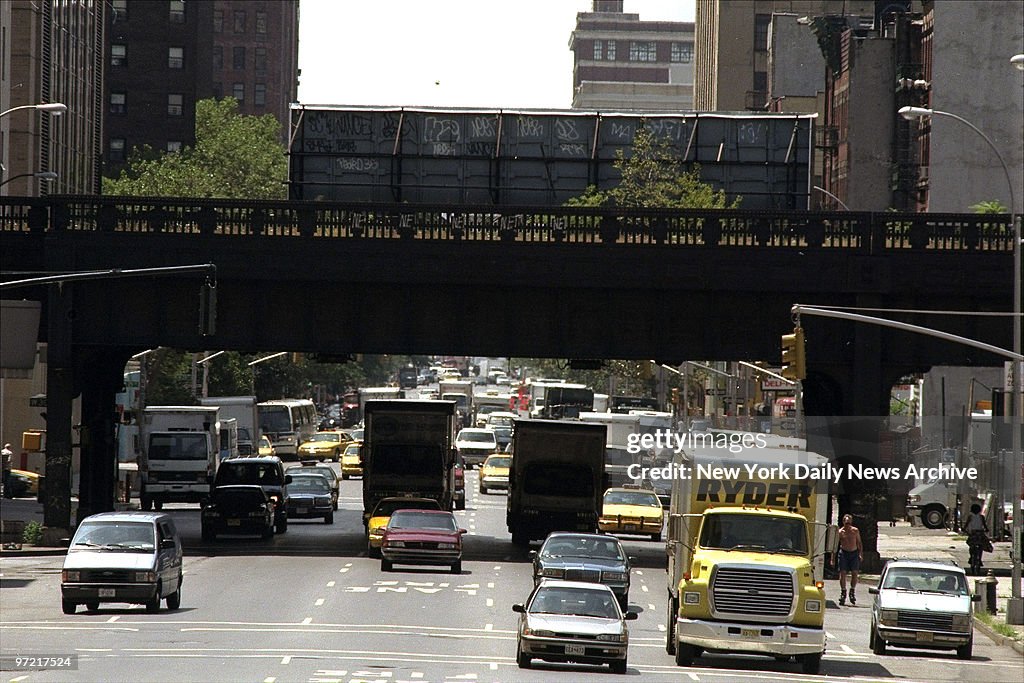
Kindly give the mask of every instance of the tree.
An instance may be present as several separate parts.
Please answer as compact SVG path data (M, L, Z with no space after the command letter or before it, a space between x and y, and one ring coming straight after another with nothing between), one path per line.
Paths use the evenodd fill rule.
M1004 214L1009 213L1009 209L998 200L986 200L970 206L969 208L976 214Z
M149 147L133 150L128 165L117 178L103 178L103 192L108 195L268 199L286 198L287 162L284 146L278 140L280 125L273 115L249 116L238 114L238 102L231 97L217 101L213 99L201 100L196 103L196 145L174 152L156 153Z
M608 190L599 190L591 184L582 195L565 202L569 206L591 207L612 206L647 208L704 208L711 209L738 208L740 197L727 205L724 190L715 191L710 185L700 180L700 166L695 164L692 170L686 171L668 140L658 138L646 128L639 128L634 137L632 155L627 159L622 149L616 150L616 159L613 165L620 173L622 178L620 184Z

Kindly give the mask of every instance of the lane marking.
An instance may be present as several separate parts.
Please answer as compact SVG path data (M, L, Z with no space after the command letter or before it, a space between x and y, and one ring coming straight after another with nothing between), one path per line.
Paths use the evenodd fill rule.
M345 573L349 571L349 568L347 567L339 569L339 573Z
M263 683L275 683L276 681L276 677L269 677L265 678Z
M832 633L826 631L826 637L832 639L836 638L835 637Z
M349 562L344 565L344 567L348 568L352 566L353 563Z
M325 600L324 598L318 598L315 602L315 606L321 606L324 604Z
M643 575L643 571L641 570L634 570L634 573L639 576L641 576Z
M424 675L423 672L412 672L411 674L411 678L423 678Z
M655 611L656 607L654 604L648 603L648 608Z
M495 583L493 582L489 582L487 585L488 588L492 589L495 587Z
M658 624L657 627L659 631L665 632L666 630L666 626L663 624Z
M496 662L492 662L490 663L489 664L489 669L493 671L498 669L498 665Z
M492 607L494 606L494 602L492 598L487 598L486 601L486 606L488 607Z
M493 624L489 623L485 625L484 630L485 631L493 631Z
M28 675L24 675L22 676L10 679L10 683L17 683L21 681L28 679Z
M845 644L841 644L840 646L844 653L849 654L858 654L857 652Z
M644 592L649 592L649 588L645 585L642 585L640 589Z
M280 664L285 665L289 664L291 660L291 656L283 656Z
M493 569L496 571L500 570L503 567L500 565L495 565Z
M107 623L113 623L117 622L120 618L120 615L110 617L107 621Z
M696 674L692 672L687 672L688 677L692 680L696 681L700 680L697 674Z
M307 625L311 624L312 620L312 618L310 617L306 617L302 622L303 625Z
M83 652L111 652L114 650L111 648L75 648L76 651Z
M326 585L328 587L334 587L336 584L336 582L332 580L333 581L329 581Z

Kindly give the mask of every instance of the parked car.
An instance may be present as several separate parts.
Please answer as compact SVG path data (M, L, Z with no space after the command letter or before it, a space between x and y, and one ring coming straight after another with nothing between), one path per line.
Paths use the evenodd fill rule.
M380 557L379 551L383 537L384 531L387 526L391 516L396 510L407 509L440 510L437 500L426 498L396 497L388 497L379 501L371 513L367 526L368 552L369 557Z
M580 581L604 584L612 590L623 608L627 607L630 582L630 561L618 539L610 535L554 532L547 536L539 551L532 551L534 584L538 586L543 578L556 578L571 581Z
M545 579L536 586L525 604L512 604L512 610L520 614L518 629L516 658L519 668L529 668L534 658L546 661L594 664L608 664L613 673L623 674L627 671L628 633L625 621L637 619L637 613L629 611L623 613L615 595L607 586L591 583Z
M653 490L636 487L627 486L618 488L610 488L604 493L602 511L598 521L599 530L606 533L639 534L649 534L654 541L661 541L664 516L664 511L659 499Z
M326 524L334 524L334 508L332 502L332 493L328 482L322 475L312 473L310 474L293 474L289 483L288 514L289 519L305 519L322 517Z
M276 457L251 457L226 459L220 465L214 479L214 487L229 485L260 485L274 503L275 523L275 533L286 533L288 521L288 485L291 480L291 475L286 475L281 460Z
M455 486L453 498L454 508L457 510L464 510L466 497L465 490L465 464L461 456L456 454L454 469L454 474Z
M329 485L331 490L332 509L338 511L338 501L340 493L340 481L338 475L330 465L318 464L315 462L305 461L299 466L294 466L290 467L286 470L286 474L296 475L313 474L323 476Z
M462 537L467 530L459 528L453 513L449 511L399 509L392 514L381 540L381 571L390 571L394 564L439 565L449 565L453 574L461 574Z
M214 540L218 534L257 534L264 538L270 538L274 532L274 504L259 485L226 485L213 488L208 504L203 509L201 515L201 531L203 540Z
M479 490L480 494L486 494L493 489L499 489L508 490L509 484L509 473L511 466L511 456L503 454L495 454L487 457L481 467L479 477Z
M869 587L868 592L875 595L873 602L869 646L876 655L886 654L887 646L911 648L955 649L959 659L971 659L973 644L973 617L971 611L971 603L981 598L970 594L964 569L951 564L908 560L890 561L883 569L877 587Z
M148 612L158 612L161 600L165 599L168 609L178 609L181 601L183 546L173 519L170 515L160 512L109 512L89 516L81 522L71 542L63 564L61 583L62 610L66 614L74 614L79 604L85 604L90 611L96 610L101 603L127 603L144 604Z
M347 444L342 456L341 467L341 479L346 480L353 476L363 477L363 462L361 453L362 445L362 441L352 441Z
M310 439L298 446L298 459L314 459L326 461L340 462L342 454L348 442L352 440L348 433L340 430L333 430L329 431L322 431L314 433Z
M466 464L470 468L483 462L487 456L497 451L497 444L494 432L490 429L474 428L466 428L459 431L456 437L456 448Z

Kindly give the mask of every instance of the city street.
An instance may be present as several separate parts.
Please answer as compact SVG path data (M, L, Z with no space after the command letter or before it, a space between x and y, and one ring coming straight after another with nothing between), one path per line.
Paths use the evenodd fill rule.
M7 558L1 563L0 647L5 658L16 655L78 655L78 671L4 671L4 680L31 681L361 681L562 681L609 674L606 668L537 662L528 672L515 666L516 618L510 604L524 600L532 587L528 556L512 546L504 524L504 494L479 495L475 470L467 475L467 510L455 513L468 532L462 575L454 576L442 567L401 568L382 574L379 562L366 556L360 518L360 480L343 481L340 506L333 526L317 521L292 521L286 534L265 541L240 537L201 542L198 508L170 505L187 544L182 609L149 614L140 606L111 605L69 616L61 614L59 596L61 557ZM797 664L752 657L706 655L685 672L686 680L725 681L814 680L1019 681L1024 674L1019 655L977 633L972 661L959 661L952 652L896 650L894 655L875 657L867 647L871 597L862 586L859 606L839 608L830 600L826 623L828 647L820 676L802 675ZM665 577L662 543L624 539L628 553L636 558L629 604L641 617L630 625L629 675L642 679L678 680L684 673L664 651Z

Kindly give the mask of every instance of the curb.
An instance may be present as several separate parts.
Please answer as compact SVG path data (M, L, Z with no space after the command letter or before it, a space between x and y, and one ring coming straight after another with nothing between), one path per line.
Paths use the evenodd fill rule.
M973 621L975 629L983 633L998 646L1009 646L1019 653L1024 654L1024 641L1014 639L998 633L978 618L976 616Z
M0 550L0 558L29 557L61 556L67 554L67 548L59 547L38 547L30 546L17 550Z

